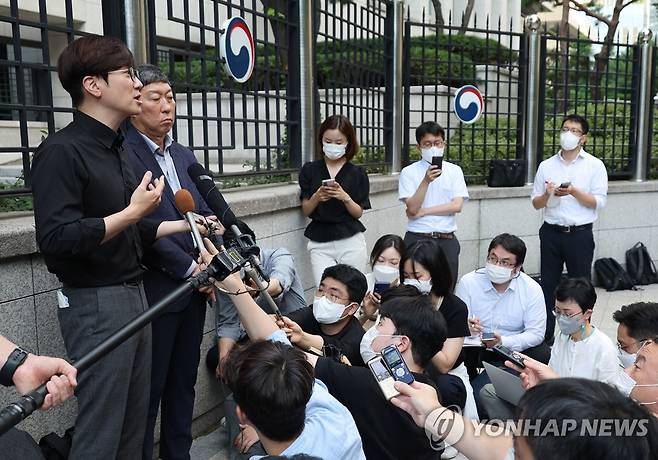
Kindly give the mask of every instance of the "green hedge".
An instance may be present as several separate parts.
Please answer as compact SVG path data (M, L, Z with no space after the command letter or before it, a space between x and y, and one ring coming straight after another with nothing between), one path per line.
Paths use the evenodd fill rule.
M518 54L493 40L463 35L430 35L423 37L412 37L410 52L410 72L412 85L429 84L444 84L452 86L460 86L465 83L473 83L475 76L475 65L488 64L507 65L518 60ZM320 88L339 86L384 86L385 60L385 45L382 38L368 39L334 40L316 43L317 82ZM202 62L200 56L189 60L189 75L186 61L175 62L172 77L178 88L219 86L226 87L240 86L228 79L215 49L208 49L204 60L206 75L202 78ZM282 67L275 45L258 45L256 49L256 63L253 75L248 87L259 90L275 88L286 89L286 69ZM161 62L160 66L165 72L170 73L169 62ZM216 75L217 65L221 66L218 80Z

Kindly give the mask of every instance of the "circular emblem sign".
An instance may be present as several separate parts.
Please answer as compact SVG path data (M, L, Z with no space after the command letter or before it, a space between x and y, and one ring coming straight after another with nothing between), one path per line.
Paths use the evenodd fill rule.
M223 26L224 32L220 41L220 54L224 61L225 68L228 74L235 80L240 83L246 82L252 74L255 63L255 47L253 37L250 28L244 19L236 16L226 20Z
M484 103L483 98L478 88L472 85L465 85L458 89L455 94L453 111L462 123L471 124L478 120L484 111Z

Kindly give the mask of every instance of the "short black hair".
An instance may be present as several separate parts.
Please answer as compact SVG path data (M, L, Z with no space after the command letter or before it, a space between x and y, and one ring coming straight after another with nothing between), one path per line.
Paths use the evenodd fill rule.
M350 301L360 304L363 300L367 291L367 281L364 274L355 268L349 265L343 264L338 264L333 266L326 268L322 274L321 281L328 277L336 280L344 284L346 287Z
M236 348L230 352L226 362L226 374L229 387L233 392L236 403L259 431L269 438L280 442L293 440L303 431L305 423L305 410L312 393L314 382L314 370L302 351L284 343L272 341L256 341L242 348Z
M109 72L126 67L134 67L134 59L131 52L124 42L115 37L94 35L88 35L77 39L68 44L58 58L57 68L59 79L64 89L68 92L72 99L73 106L77 107L83 102L84 96L82 84L83 78L87 76L100 76L107 81Z
M401 256L401 260L404 255L405 251L405 245L403 240L400 236L392 234L384 235L378 239L373 247L370 257L370 263L372 268L383 251L391 247L395 249Z
M581 308L582 312L593 309L597 299L597 295L594 287L590 281L585 278L568 278L562 280L555 289L555 300L562 302L573 300Z
M637 340L641 340L658 338L658 303L654 302L638 302L623 306L618 310L613 313L613 318L617 323L622 324L628 329L628 334L633 338Z
M559 378L545 381L528 390L520 400L517 410L520 419L528 424L521 429L527 429L527 434L521 431L535 459L544 459L579 460L585 458L591 458L599 460L610 460L624 458L638 460L653 459L658 449L658 420L646 409L625 396L617 389L605 383L582 378ZM599 422L605 420L614 420L611 430L606 434L584 435L591 426L596 432L603 428ZM626 435L616 435L617 425L630 427ZM568 422L577 424L570 431L566 429Z
M400 297L416 297L422 294L416 286L401 284L400 285L386 289L381 295L381 302L384 303L392 299Z
M171 86L171 83L168 76L164 73L160 67L150 64L141 64L136 67L136 69L139 74L139 79L145 87L153 83L165 83Z
M506 233L502 233L493 238L488 247L487 254L489 254L495 247L500 246L507 251L515 255L517 259L517 266L523 264L527 250L525 243L517 236Z
M420 142L425 135L429 134L442 137L445 142L445 138L446 140L445 131L437 122L433 121L426 121L417 127L415 133L417 144L420 144Z
M425 367L442 348L447 337L447 326L442 313L434 307L429 295L417 295L415 296L397 296L382 303L380 310L381 317L389 318L395 326L395 334L409 337L411 344L412 356L417 365Z
M413 267L417 263L421 265L428 270L432 279L432 292L439 297L444 297L453 292L453 282L452 271L444 251L436 241L431 239L425 239L418 241L410 246L406 251L400 263L400 281L404 282L404 266L407 260L411 261Z
M581 126L583 134L587 134L589 131L589 124L587 120L582 116L577 114L568 114L563 120L561 126L562 127L566 121L571 121L579 123Z

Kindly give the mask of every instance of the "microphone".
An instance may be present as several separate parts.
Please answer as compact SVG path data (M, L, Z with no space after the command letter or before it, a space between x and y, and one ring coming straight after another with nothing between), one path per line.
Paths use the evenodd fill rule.
M238 220L232 211L222 195L217 189L213 179L203 166L198 163L192 163L187 170L188 174L196 186L199 192L206 202L208 206L218 218L225 228L229 228L235 236L235 239L241 248L247 250L255 245L250 236L242 233L238 227ZM247 276L253 280L262 295L278 319L282 321L282 315L277 305L271 296L267 291L267 286L260 277L258 272L263 273L253 253L246 258L250 262L243 267ZM245 239L249 239L248 243Z
M175 194L175 201L178 211L183 214L190 227L192 236L197 249L201 250L204 246L203 240L196 224L193 212L195 209L194 199L189 191L185 189L180 189Z
M206 202L208 206L227 229L237 224L237 219L222 195L217 189L215 184L212 178L203 166L198 163L192 163L187 170L188 174L196 186L199 192Z

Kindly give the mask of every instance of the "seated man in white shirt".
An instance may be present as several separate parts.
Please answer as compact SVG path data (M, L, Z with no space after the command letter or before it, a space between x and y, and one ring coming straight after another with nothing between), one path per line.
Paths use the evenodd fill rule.
M404 242L407 248L420 239L435 239L446 254L451 270L454 286L458 276L460 245L455 234L457 228L455 215L461 212L464 202L469 197L462 169L457 165L444 161L445 131L439 124L432 120L421 124L416 130L417 147L421 152L421 159L403 169L400 174L399 185L399 200L405 203L408 220L407 232L404 237Z
M578 377L613 384L617 381L621 367L614 344L609 337L593 326L590 321L597 296L592 283L585 278L564 279L558 286L555 293L556 305L553 313L557 320L559 331L551 351L549 366L562 377ZM514 406L498 397L492 384L486 384L480 393L480 402L490 419L512 419L514 412Z
M461 279L454 293L465 302L469 310L469 326L472 338L467 338L465 344L465 363L469 371L476 400L482 387L490 381L485 371L475 376L474 368L478 366L480 360L489 362L496 365L502 365L503 359L489 349L500 343L516 352L521 352L547 364L550 356L550 349L544 342L546 319L546 311L542 290L538 283L521 271L526 253L526 244L515 235L504 233L494 237L489 246L485 269L479 269L466 274ZM493 335L490 340L480 340L484 335L485 339L490 338L484 334Z

